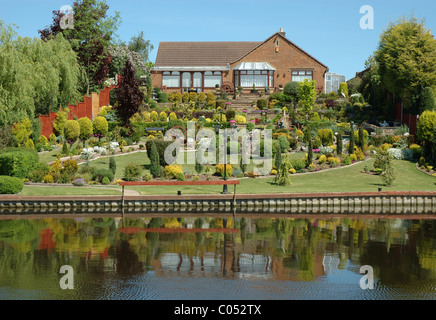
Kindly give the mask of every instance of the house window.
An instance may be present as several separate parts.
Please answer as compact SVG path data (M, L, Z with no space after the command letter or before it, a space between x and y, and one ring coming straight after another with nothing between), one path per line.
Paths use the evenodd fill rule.
M163 72L162 81L162 85L167 87L168 88L175 88L180 87L180 73L176 71L172 71L174 72Z
M298 71L292 71L292 81L295 81L300 82L306 80L304 79L313 80L313 71L304 70L300 70Z
M202 86L202 74L199 72L195 72L193 75L193 87L196 88L201 88Z
M214 72L208 71L204 73L204 87L208 88L212 88L216 86L217 83L221 88L222 82L221 72L217 71Z
M253 87L253 85L256 87L268 87L268 73L267 71L263 71L255 70L257 71L250 70L246 70L248 71L241 71L240 80L240 85L243 87L249 88ZM269 74L272 74L271 70Z
M190 88L191 86L191 73L189 72L186 72L182 73L182 87L186 88Z

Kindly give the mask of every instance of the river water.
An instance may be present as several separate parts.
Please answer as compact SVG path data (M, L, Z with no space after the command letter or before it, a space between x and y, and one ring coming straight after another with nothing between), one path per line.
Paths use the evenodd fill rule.
M17 218L0 220L0 299L97 300L179 300L230 300L302 300L323 299L368 300L407 299L434 300L436 291L436 220L428 219L407 220L388 218L379 219L337 218L242 217L224 219L211 216L176 217L170 216L116 218L87 217L82 215L78 217L48 217L35 219Z

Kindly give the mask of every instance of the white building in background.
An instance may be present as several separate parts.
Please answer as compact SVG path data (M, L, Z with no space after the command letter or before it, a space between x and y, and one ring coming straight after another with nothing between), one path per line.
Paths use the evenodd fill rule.
M330 72L326 72L325 79L325 93L329 94L333 91L337 93L338 92L340 83L345 82L346 82L346 80L345 76L336 73Z

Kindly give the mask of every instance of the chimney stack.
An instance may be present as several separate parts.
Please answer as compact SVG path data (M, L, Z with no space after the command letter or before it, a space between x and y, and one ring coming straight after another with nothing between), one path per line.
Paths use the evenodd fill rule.
M285 36L285 31L284 33L283 28L280 28L280 32L279 32L284 38Z

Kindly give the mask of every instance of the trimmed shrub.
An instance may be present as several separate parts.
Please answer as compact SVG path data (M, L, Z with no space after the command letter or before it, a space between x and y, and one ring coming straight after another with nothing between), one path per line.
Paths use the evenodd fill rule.
M289 150L290 146L289 140L284 135L280 135L277 140L278 140L279 144L280 144L281 150L287 152Z
M160 103L167 103L169 100L169 94L166 92L160 92L158 95L158 99Z
M349 155L347 155L344 157L343 164L346 165L351 165L352 163L351 159Z
M189 101L191 101L196 102L198 97L196 92L190 92L189 95Z
M76 120L67 120L64 126L64 136L67 141L70 141L70 143L73 143L79 138L80 134L80 125L78 121Z
M46 174L48 175L44 176L44 183L53 183L54 181L54 179L52 175L50 174Z
M150 119L153 121L157 121L159 117L159 115L154 109L150 114Z
M114 157L110 157L109 160L109 171L110 169L115 176L116 170L116 161Z
M71 176L75 174L78 170L79 169L77 161L72 159L71 159L64 161L63 164L62 163L63 167L61 170L61 174L65 174L64 173Z
M217 176L218 175L222 175L220 176L224 177L224 164L217 164L215 167ZM232 165L228 164L226 166L226 176L229 177L232 175L233 169Z
M306 165L305 162L306 161L295 159L294 159L290 161L292 166L292 168L293 168L297 171L304 169Z
M39 159L37 151L33 149L15 148L6 148L0 152L0 175L14 176L20 178L27 178L28 175L33 168L38 163Z
M189 101L189 94L188 92L184 92L182 95L182 102L184 103L188 103Z
M146 142L147 155L151 161L151 156L152 142L154 142L155 143L157 152L159 156L159 162L160 166L164 167L168 164L165 161L164 153L166 148L171 144L174 142L172 141L166 141L162 139L148 139Z
M24 185L23 180L15 177L6 176L0 176L0 194L17 194L22 191Z
M163 122L167 121L167 117L168 117L166 112L162 111L159 115L159 121Z
M268 107L268 100L266 99L258 99L256 103L257 107L260 109L267 109Z
M179 165L167 165L166 167L165 165L163 172L165 176L166 177L170 179L175 178L177 179L179 175L183 175L183 171L181 166Z
M124 170L124 174L123 178L127 181L133 181L137 180L141 177L143 169L141 165L138 163L129 163L125 166Z
M152 140L147 140L147 153L151 163L150 166L150 172L153 177L155 177L159 176L161 172L160 163L160 156L154 139Z
M177 120L177 114L176 116L175 112L171 112L169 115L169 120L172 121Z
M114 176L111 170L107 169L98 169L94 174L93 178L92 179L100 183L102 182L103 178L107 177L110 180L108 181L112 181L114 178Z
M322 145L327 146L332 145L333 143L333 131L330 129L319 129L318 132L318 136L321 140Z
M183 173L179 173L177 176L177 180L180 181L185 181L186 179L185 175Z
M239 124L243 124L247 123L247 120L245 116L241 115L235 115L234 120L237 121L235 122Z
M222 107L220 108L225 108L225 100L219 99L220 100L216 100L216 108Z
M101 184L106 185L110 184L110 179L109 181L108 177L104 177L101 182Z
M79 138L82 140L88 140L93 132L93 125L91 120L87 117L83 117L77 120L79 124L80 128L80 133Z
M105 136L107 134L108 130L108 124L107 119L101 116L97 116L93 121L93 130L94 134L97 134Z
M199 93L197 98L198 102L203 103L206 101L206 96L204 92L201 92Z
M143 178L144 181L153 181L153 176L151 174L147 173L145 173L142 178Z

